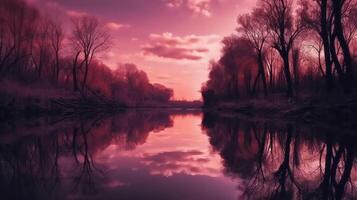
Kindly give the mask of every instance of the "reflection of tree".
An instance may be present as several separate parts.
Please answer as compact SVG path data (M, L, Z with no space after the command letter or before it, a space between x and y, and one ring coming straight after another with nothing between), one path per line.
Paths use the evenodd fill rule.
M283 160L280 165L278 169L274 174L274 175L277 180L277 185L274 190L272 195L272 199L291 199L292 189L293 185L297 186L298 185L294 177L292 170L290 166L290 162L292 135L292 127L288 124L287 131L286 142L282 149L283 151ZM289 186L288 187L290 187L287 192L287 180L291 182ZM298 161L299 160L298 155L296 157ZM294 147L296 147L295 144ZM296 152L298 151L293 151Z
M324 132L316 134L316 129L310 133L308 128L302 129L290 124L286 125L282 124L262 122L249 122L235 118L229 117L221 117L209 114L205 114L202 124L210 139L210 142L215 150L219 152L224 161L225 168L228 174L239 177L243 182L240 187L244 191L243 198L250 199L334 199L353 198L356 194L353 190L353 166L355 158L355 150L352 143L357 139L341 133L337 135L324 130Z
M27 128L31 133L31 135L16 138L10 142L0 144L0 190L3 199L45 199L60 192L59 188L66 178L71 178L73 185L69 188L74 188L74 192L80 192L80 195L87 194L91 192L95 192L96 184L100 183L99 178L104 175L99 167L95 162L95 154L113 143L127 147L133 148L137 145L145 142L149 132L163 129L172 125L172 123L169 113L143 112L126 112L105 118L101 115L97 115L96 118L76 118L64 121L39 125L37 121L32 125L30 121L24 124L16 124L16 130L25 131ZM22 135L14 131L12 135ZM67 170L63 170L69 166L73 169Z
M75 176L73 182L74 180L74 190L77 191L80 187L80 191L84 194L92 193L96 191L95 186L95 179L94 177L96 172L99 172L99 170L94 170L96 169L91 152L89 151L88 140L89 133L97 121L93 121L88 129L85 129L84 124L82 121L80 124L80 130L81 144L78 144L78 142L72 140L74 158L75 158L77 165L79 169L78 175ZM78 158L78 153L80 154L81 160L80 162ZM73 133L74 137L72 138L76 138L77 133ZM77 129L73 130L77 131Z
M339 142L337 144L333 144L331 136L326 136L326 141L320 155L325 151L325 160L324 170L322 174L322 180L319 186L315 189L311 190L308 194L309 197L314 197L326 199L340 199L344 198L346 190L351 190L351 194L346 195L353 195L353 189L354 185L351 179L351 174L355 155L354 154L355 150L353 147L353 138L347 137L341 137ZM349 181L350 185L346 186Z

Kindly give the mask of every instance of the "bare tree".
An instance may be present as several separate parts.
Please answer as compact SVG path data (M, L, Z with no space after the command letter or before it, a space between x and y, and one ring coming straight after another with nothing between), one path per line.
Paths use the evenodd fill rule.
M62 50L63 46L64 34L61 25L57 24L58 23L51 22L50 25L49 33L51 46L54 53L55 59L54 63L55 61L54 76L57 83L59 78L60 64L60 51Z
M264 96L267 97L267 87L264 63L264 47L267 40L269 34L267 26L263 19L262 10L258 8L259 9L254 9L254 11L250 14L243 15L238 18L238 22L239 26L237 31L243 33L246 38L251 42L255 50L257 55L257 59L258 67L259 68L257 77L260 76L263 84ZM255 90L255 87L252 89Z
M51 55L49 50L50 48L50 44L49 35L50 37L49 26L50 26L49 21L45 20L42 20L37 28L38 29L35 36L34 44L32 48L31 55L33 63L35 66L39 79L40 77L41 79L44 68L48 63L49 65L50 57Z
M276 70L275 70L278 63L277 62L278 57L277 56L275 50L271 48L270 47L267 51L265 58L265 61L267 70L269 77L269 86L271 91L273 90L274 86L274 78Z
M355 37L357 29L354 17L357 3L356 0L350 0L338 1L320 0L309 1L307 0L301 0L300 4L303 8L301 11L301 17L303 21L309 28L311 30L315 31L321 38L323 45L326 76L325 74L327 90L331 91L333 87L333 66L338 74L339 79L345 90L347 91L351 84L348 80L352 80L352 75L349 76L351 68L347 67L349 61L346 62L344 53L349 53L347 51L349 45ZM340 55L340 48L344 52L343 55ZM344 59L340 60L342 56ZM342 44L340 41L342 38ZM346 70L343 68L346 67Z
M82 91L84 91L86 84L90 65L93 59L96 54L109 48L109 44L110 36L108 32L99 24L98 20L94 17L86 16L81 17L73 19L73 28L72 37L71 37L74 48L80 49L83 54L83 59L85 68L84 70L84 74L82 86Z
M286 81L287 87L287 96L292 98L293 94L293 86L291 74L290 69L289 55L293 46L294 41L302 29L301 23L298 23L297 20L294 20L293 13L293 0L262 0L262 7L264 11L264 18L270 30L273 46L279 53L283 61L284 65L284 73Z
M300 52L299 48L294 48L292 51L292 62L294 77L294 83L295 89L297 92L299 88L300 74Z
M82 66L83 62L82 61L79 65L79 57L81 53L82 52L78 49L75 49L74 52L74 57L72 63L72 73L73 85L73 89L74 91L78 91L78 87L77 74L77 68Z
M344 62L346 67L345 88L345 92L350 92L352 86L354 81L353 73L352 58L347 40L344 33L344 27L342 23L344 9L343 11L344 5L349 1L343 0L331 0L333 5L334 23L334 32L333 32L336 36L339 43L342 49L343 54L344 58Z
M0 4L0 71L3 73L19 71L24 69L27 63L30 58L30 46L32 46L33 38L36 32L35 28L38 21L39 17L38 11L27 6L25 2L20 1L6 0L2 0Z

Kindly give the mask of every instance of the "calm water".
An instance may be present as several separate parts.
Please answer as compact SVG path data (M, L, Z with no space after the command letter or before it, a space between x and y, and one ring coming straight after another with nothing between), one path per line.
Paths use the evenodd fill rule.
M133 200L140 199L206 200L263 199L354 199L357 181L355 166L357 151L356 142L357 138L353 132L345 132L333 127L324 128L303 126L294 124L262 121L249 121L227 116L221 118L216 115L198 112L150 111L128 111L111 116L97 115L95 117L43 119L15 121L0 124L0 185L1 199L110 199Z

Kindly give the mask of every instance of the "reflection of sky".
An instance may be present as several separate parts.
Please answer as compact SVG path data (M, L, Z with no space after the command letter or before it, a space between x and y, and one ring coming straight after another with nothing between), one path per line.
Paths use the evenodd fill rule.
M238 196L236 188L237 183L222 175L222 169L221 158L217 154L212 152L207 136L202 133L200 125L201 121L201 116L174 116L174 126L159 132L154 132L150 133L144 145L138 145L135 150L129 151L122 150L122 147L116 144L109 145L105 150L97 153L95 160L98 165L105 166L108 179L105 183L107 192L100 193L110 196L120 196L129 199L141 199L145 197L147 199L234 199Z

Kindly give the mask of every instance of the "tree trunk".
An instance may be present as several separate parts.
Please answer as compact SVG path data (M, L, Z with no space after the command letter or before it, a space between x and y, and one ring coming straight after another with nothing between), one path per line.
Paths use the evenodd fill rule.
M59 77L59 53L60 52L56 51L56 66L55 77L56 83L58 83Z
M345 77L346 81L345 86L345 92L349 93L350 92L353 85L354 80L353 76L353 72L352 59L347 41L346 40L343 32L342 17L342 8L344 1L336 0L332 0L333 4L334 18L334 26L336 35L339 42L341 46L343 52L345 65L346 65L346 73Z
M270 75L269 79L270 85L270 90L272 91L274 86L273 83L273 67L271 64L270 69L269 77Z
M254 80L253 87L252 91L251 96L255 96L256 92L256 89L257 85L260 75L260 70L259 70L255 79Z
M261 78L263 85L264 93L264 97L266 98L268 94L267 93L267 86L265 73L263 61L262 52L260 51L258 51L258 64Z
M330 49L331 57L333 62L338 75L339 79L340 82L343 87L345 86L345 82L344 73L342 69L342 67L339 61L336 50L335 45L335 34L332 34L331 38L330 39Z
M287 87L287 97L291 98L293 95L293 87L291 75L290 70L289 63L289 59L288 52L284 52L282 53L284 65L284 73L286 81Z
M85 60L85 71L82 87L82 92L84 92L85 87L87 80L88 72L89 64L87 60Z
M73 84L73 90L76 91L78 90L77 79L77 74L76 70L78 62L78 58L80 54L80 52L77 52L77 53L74 59L72 68Z
M322 39L324 48L324 53L326 72L326 77L325 75L326 83L326 88L329 93L333 88L333 82L332 69L332 65L329 47L330 47L328 35L327 18L327 0L322 0L321 3L320 10L321 8L321 17L320 21L321 25L321 30L320 35Z
M294 77L294 82L295 92L297 93L299 89L300 78L299 74L300 76L299 67L300 67L299 64L300 53L298 49L294 49L292 55L292 61Z

